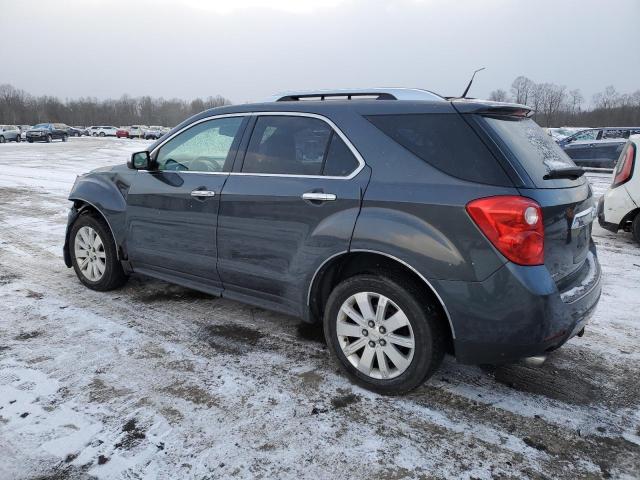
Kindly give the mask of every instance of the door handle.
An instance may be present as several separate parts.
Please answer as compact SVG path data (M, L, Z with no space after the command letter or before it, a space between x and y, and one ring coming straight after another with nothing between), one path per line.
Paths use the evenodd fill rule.
M335 194L324 193L316 192L307 192L302 195L302 199L306 200L317 201L335 201L337 197Z
M196 197L213 197L216 195L215 191L203 190L193 190L190 194L191 196Z

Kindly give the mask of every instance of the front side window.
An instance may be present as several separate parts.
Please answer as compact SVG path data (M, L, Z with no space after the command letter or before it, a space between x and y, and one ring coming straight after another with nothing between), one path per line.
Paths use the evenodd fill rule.
M197 124L174 137L161 147L156 158L157 169L165 171L187 171L210 172L226 172L225 165L229 166L232 161L232 147L242 124L244 117L226 117L207 121Z
M297 116L273 115L275 116L262 116L257 119L247 150L241 172L290 175L337 176L347 176L358 167L358 162L340 136L324 121L316 118Z

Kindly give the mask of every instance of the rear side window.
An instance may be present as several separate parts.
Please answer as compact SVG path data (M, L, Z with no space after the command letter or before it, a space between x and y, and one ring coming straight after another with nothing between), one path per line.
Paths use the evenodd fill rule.
M290 175L337 176L347 176L357 168L358 162L343 140L332 129L326 122L316 118L297 116L275 115L271 116L261 116L257 120L251 136L242 168L242 172Z
M370 122L395 141L421 159L449 175L468 181L497 185L513 185L504 170L488 149L462 117L456 114L402 114L398 115L378 115L366 117Z

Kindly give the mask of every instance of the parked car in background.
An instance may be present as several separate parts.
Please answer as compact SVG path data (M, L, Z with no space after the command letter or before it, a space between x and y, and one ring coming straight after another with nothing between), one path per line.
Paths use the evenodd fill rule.
M399 394L419 386L436 371L447 351L463 363L542 362L547 354L583 331L601 296L601 272L591 232L595 209L593 194L584 173L529 116L527 106L465 99L448 100L428 91L409 89L369 89L362 91L292 93L278 96L272 102L215 108L192 117L144 151L133 154L127 165L104 167L77 178L68 198L72 201L64 247L65 264L74 269L82 285L101 292L122 286L132 271L323 324L327 345L352 381L383 394Z
M116 137L119 138L128 138L129 136L129 131L130 127L120 127L116 132Z
M614 168L623 148L630 135L635 134L640 134L640 127L608 127L606 128L594 128L582 130L559 141L558 143L572 160L578 165L585 167L608 168Z
M129 137L132 138L144 138L145 133L148 129L149 127L145 125L132 125L129 130Z
M0 125L0 143L5 143L11 141L18 142L18 143L22 140L21 136L21 132L17 125Z
M80 136L88 134L86 133L87 127L85 126L73 126L73 128L80 131L81 134L82 135Z
M558 142L580 131L585 130L585 127L559 127L557 128L546 128L547 132Z
M26 140L26 132L33 127L30 125L20 125L18 126L21 132L21 138L22 140Z
M90 127L92 128L91 132L92 136L96 136L103 137L111 136L116 137L117 132L118 128L114 126L99 126L95 127Z
M76 127L68 127L67 131L69 136L76 137L81 137L84 133L84 129Z
M43 123L35 125L35 126L26 132L26 138L29 143L36 141L43 141L48 143L55 139L59 139L63 141L67 141L68 135L67 131L62 124L55 123Z
M150 126L144 131L143 138L148 139L152 139L156 140L160 138L163 134L161 126Z
M632 136L626 143L612 176L612 183L607 192L600 199L598 205L598 221L602 227L615 233L620 229L632 232L636 241L640 243L640 160L637 153L640 148L640 135Z

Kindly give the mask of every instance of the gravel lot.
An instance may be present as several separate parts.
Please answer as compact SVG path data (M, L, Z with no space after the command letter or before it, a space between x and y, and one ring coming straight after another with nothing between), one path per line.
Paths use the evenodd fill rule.
M517 365L489 369L459 365L450 357L433 379L407 397L385 398L352 386L337 370L323 342L321 331L291 318L136 276L121 290L102 294L85 289L63 264L61 250L69 202L65 199L76 175L96 167L124 162L130 152L144 149L148 141L76 138L62 144L0 144L0 478L313 478L552 478L640 478L640 248L626 232L614 236L595 225L594 232L605 277L602 301L584 337L573 339L538 369ZM608 175L591 175L598 196L609 184Z

